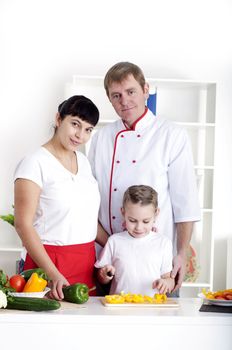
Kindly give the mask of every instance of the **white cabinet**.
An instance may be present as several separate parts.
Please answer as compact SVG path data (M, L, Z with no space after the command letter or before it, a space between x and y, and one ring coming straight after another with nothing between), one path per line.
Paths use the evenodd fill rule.
M187 129L191 141L194 160L194 164L201 208L201 221L195 224L191 245L196 253L196 265L199 273L195 281L191 282L185 282L181 290L181 296L196 296L199 291L204 287L212 289L213 275L213 208L214 154L215 116L216 94L216 84L211 82L200 82L177 80L165 80L147 79L150 86L150 93L157 91L157 106L156 113L179 124ZM83 76L74 76L72 82L66 85L65 90L66 97L76 94L81 94L85 95L93 100L99 108L101 118L97 128L99 128L117 119L116 114L106 96L103 84L103 78L99 77ZM87 153L89 145L82 150ZM194 262L194 256L190 263Z

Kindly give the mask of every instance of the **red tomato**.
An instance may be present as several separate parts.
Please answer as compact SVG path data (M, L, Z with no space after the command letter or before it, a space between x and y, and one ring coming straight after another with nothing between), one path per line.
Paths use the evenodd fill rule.
M226 300L232 300L232 294L226 294L225 297Z
M19 275L14 275L10 278L9 283L10 281L10 286L15 289L16 292L22 292L24 287L26 283L26 281L23 276Z
M221 296L215 296L215 299L223 300L227 300L223 297Z

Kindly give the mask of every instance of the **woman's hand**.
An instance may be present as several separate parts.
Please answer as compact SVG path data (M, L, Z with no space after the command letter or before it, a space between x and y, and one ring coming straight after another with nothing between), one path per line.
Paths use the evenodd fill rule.
M105 284L109 283L113 278L115 274L115 268L111 265L105 265L105 266L99 269L98 268L97 276L99 280L100 283Z
M62 289L64 287L70 285L66 278L61 274L59 273L55 276L54 276L49 284L49 286L51 289L49 296L52 299L61 300L65 297L64 296Z

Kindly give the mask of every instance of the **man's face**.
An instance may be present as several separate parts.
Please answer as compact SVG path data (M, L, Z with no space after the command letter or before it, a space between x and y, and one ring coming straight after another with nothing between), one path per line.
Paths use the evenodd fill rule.
M135 79L132 75L128 75L128 77L121 82L113 82L109 87L109 97L110 101L116 112L120 117L130 128L134 122L144 113L145 109L145 102L149 95L149 87L146 83L143 90L140 84Z

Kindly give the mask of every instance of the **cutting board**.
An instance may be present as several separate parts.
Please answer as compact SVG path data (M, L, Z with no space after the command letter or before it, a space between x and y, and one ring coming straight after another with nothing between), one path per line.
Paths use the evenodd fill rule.
M171 299L169 299L163 303L141 303L129 303L115 304L111 304L106 302L105 298L101 298L101 300L102 304L106 307L121 308L128 308L126 307L132 308L130 307L137 308L177 308L179 307L179 304L175 301Z
M61 306L60 310L69 310L82 309L87 307L87 303L81 304L77 304L63 301L59 303L61 304Z

